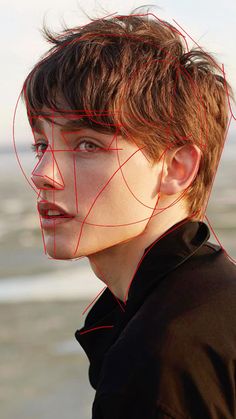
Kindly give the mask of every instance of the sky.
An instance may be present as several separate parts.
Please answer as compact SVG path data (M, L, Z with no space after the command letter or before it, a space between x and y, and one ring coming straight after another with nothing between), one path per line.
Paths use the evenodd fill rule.
M13 118L14 120L14 136L16 145L32 142L32 135L27 122L24 104L20 101L16 110L16 105L24 80L34 65L50 47L39 32L45 17L47 26L56 31L62 30L63 21L69 26L78 26L88 23L88 19L82 10L90 16L94 18L102 17L109 14L128 14L136 7L147 4L143 1L119 0L102 0L98 1L92 0L42 0L35 2L31 0L1 0L1 60L2 64L0 69L1 73L0 81L1 91L1 127L0 148L13 143ZM235 22L236 16L236 0L227 0L223 2L210 0L200 0L193 2L186 0L157 0L149 4L154 6L151 10L157 17L168 21L177 27L175 21L207 52L213 53L220 63L224 64L226 75L236 94L236 57L235 50L236 28ZM231 128L232 132L236 134L235 121ZM187 37L189 48L193 43ZM232 104L235 115L235 106Z

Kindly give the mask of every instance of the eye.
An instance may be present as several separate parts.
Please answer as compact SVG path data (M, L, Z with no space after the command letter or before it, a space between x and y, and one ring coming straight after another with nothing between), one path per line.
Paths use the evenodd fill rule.
M41 158L44 153L44 152L47 148L47 144L46 144L42 142L39 141L36 143L31 144L31 148L35 154L35 158ZM44 147L46 148L43 148Z
M89 140L82 140L78 145L76 148L76 150L79 149L79 151L86 152L95 152L100 151L98 150L102 148L93 142Z

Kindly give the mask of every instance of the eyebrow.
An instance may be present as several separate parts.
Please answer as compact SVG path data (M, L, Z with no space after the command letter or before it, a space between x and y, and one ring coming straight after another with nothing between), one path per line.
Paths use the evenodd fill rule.
M68 121L64 124L63 125L58 123L54 121L52 121L48 118L44 118L44 119L49 121L50 124L55 123L53 124L58 125L62 127L61 130L63 132L70 130L80 130L84 128L89 128L89 125L85 123L85 121L81 119L82 120L66 120ZM33 118L32 122L32 126L35 132L42 134L44 133L42 126L42 121L38 118Z

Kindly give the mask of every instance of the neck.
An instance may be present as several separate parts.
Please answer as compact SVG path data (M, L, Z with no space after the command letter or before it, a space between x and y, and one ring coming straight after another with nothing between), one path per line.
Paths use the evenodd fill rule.
M150 219L142 233L126 241L121 242L115 245L93 254L89 255L88 258L95 275L105 283L113 294L122 301L125 302L127 299L128 290L133 277L137 269L138 264L143 255L146 248L150 245L169 229L174 225L187 217L187 213L183 208L178 210L171 208L155 216Z

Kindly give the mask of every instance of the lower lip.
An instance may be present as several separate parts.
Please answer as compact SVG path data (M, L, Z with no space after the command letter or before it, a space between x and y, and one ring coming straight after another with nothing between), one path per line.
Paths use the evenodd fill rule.
M46 230L49 229L56 229L54 228L60 224L63 224L68 222L74 219L76 217L57 217L45 218L41 216L41 224L42 228Z

